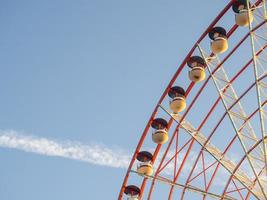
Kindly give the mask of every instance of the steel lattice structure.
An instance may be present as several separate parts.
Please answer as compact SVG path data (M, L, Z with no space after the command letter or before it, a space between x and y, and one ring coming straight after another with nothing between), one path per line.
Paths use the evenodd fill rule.
M267 111L266 105L267 101L267 83L266 78L267 66L267 40L266 9L265 0L255 0L251 1L231 0L219 14L200 37L181 63L159 100L146 126L134 153L122 185L119 195L119 200L128 198L124 193L132 195L129 199L163 199L156 196L157 192L164 192L164 199L267 199ZM210 47L210 40L208 36L216 26L222 26L228 30L225 36L230 46L226 52L218 54L213 53ZM188 62L192 56L198 56L203 59L206 73L206 79L200 82L193 82L188 77ZM169 106L170 102L168 94L175 85L183 86L185 90L184 96L187 106L183 112L173 113ZM164 144L154 144L151 138L153 120L159 117L167 120L166 131L169 135L168 141ZM154 173L149 175L136 172L139 152L147 148L151 153L151 166L153 165ZM244 27L238 26L235 20L234 6L238 2L245 2L244 6L237 8L247 9L248 26ZM163 184L167 185L167 189L160 189ZM130 185L136 185L136 188L126 188Z

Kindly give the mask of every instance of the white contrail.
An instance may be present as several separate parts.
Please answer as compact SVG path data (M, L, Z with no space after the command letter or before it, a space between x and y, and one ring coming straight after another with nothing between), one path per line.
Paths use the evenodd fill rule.
M85 145L78 142L68 141L63 142L39 137L26 135L16 131L12 130L8 131L4 131L0 130L0 147L9 148L35 153L48 156L53 156L62 157L75 160L83 161L91 164L119 168L127 168L130 162L131 154L117 148L109 148L103 145L96 144L92 145ZM193 159L196 155L194 152L192 157L184 168L185 168L184 172L188 173L191 165L192 165ZM169 164L164 172L167 176L173 173L173 163ZM159 163L159 160L156 160L155 167L156 169ZM132 168L136 169L136 165ZM179 159L180 162L183 159Z
M68 141L63 142L34 136L29 136L16 131L4 131L0 130L0 147L9 148L35 153L48 156L54 156L66 158L86 162L90 164L99 165L110 167L119 168L128 168L130 161L131 157L130 153L115 147L109 148L103 145L96 144L92 145L85 145L78 142ZM193 164L193 162L197 155L196 152L192 152L192 154L189 158L182 172L182 175L187 175ZM169 175L173 174L173 163L170 163L164 171L164 175ZM156 160L155 167L156 169L160 160ZM219 183L214 184L222 184L223 180L221 178ZM180 165L181 157L176 165ZM228 177L224 175L220 174L220 177ZM184 157L182 154L180 156ZM133 167L136 168L136 166Z
M96 145L98 144L90 145L84 145L80 143L67 141L68 142L61 142L44 138L40 138L33 136L27 136L19 133L15 131L0 131L0 147L11 148L24 151L50 156L55 156L67 158L86 162L92 164L112 167L119 168L127 168L129 164L130 160L130 155L121 150L117 148L109 148L102 145Z

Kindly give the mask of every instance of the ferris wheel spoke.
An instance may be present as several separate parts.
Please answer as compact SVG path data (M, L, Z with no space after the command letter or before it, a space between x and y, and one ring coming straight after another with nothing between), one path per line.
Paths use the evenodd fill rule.
M186 120L181 121L182 116L178 115L175 115L175 116L168 112L168 110L161 105L159 106L176 121L180 126L183 129L193 138L216 160L232 175L243 185L254 194L256 195L260 195L262 191L258 191L258 189L252 190L250 189L253 184L249 177L247 177L246 173L239 169L235 171L233 170L237 168L235 164L228 158L215 146L206 138L204 134L199 131L198 131Z
M188 146L191 141L192 143L192 138L190 138L182 147L178 149L178 145L176 145L177 148L173 156L167 161L166 162L164 165L158 168L157 173L158 174L164 170L170 163L172 161L173 161L174 158L176 164L177 162L177 157L180 152ZM176 174L176 168L174 168L174 174ZM175 135L178 137L178 134Z
M267 149L266 144L264 139L266 134L265 125L265 124L267 120L265 114L264 115L265 110L263 110L267 107L263 106L262 107L263 96L265 96L264 91L264 89L258 80L258 78L266 74L266 70L263 66L260 61L257 57L255 51L256 53L256 45L262 47L258 38L262 39L263 37L253 31L253 23L249 23L249 29L251 46L252 56L253 60L254 74L256 82L256 90L257 98L259 109L259 113L260 123L262 138L263 141L262 144L264 152L264 158L265 162L266 174L267 176ZM267 19L266 18L266 9L265 0L264 0L262 4L263 4L264 14L263 20ZM252 11L248 9L249 12L248 17L250 20ZM247 5L249 5L249 1L247 0Z
M247 150L251 144L252 143L245 139L247 138L242 137L242 136L238 130L241 126L245 120L244 119L246 118L246 114L239 100L235 107L231 108L231 113L229 109L229 108L238 98L236 93L232 85L229 80L228 76L223 67L222 65L219 70L216 71L216 73L212 73L213 69L217 66L218 66L220 62L219 57L215 56L211 59L207 57L203 49L198 44L198 48L199 50L201 55L206 62L207 67L215 86L218 93L229 118L237 136L248 161L249 165L251 168L254 175L255 176L260 187L261 192L264 198L267 199L263 186L257 175L257 173L254 164L253 166L253 161L247 154ZM254 131L250 131L249 133L251 137L253 137L257 140L258 140L256 135ZM222 93L226 88L228 83L229 84L229 88L228 86L226 93ZM223 81L219 80L221 79L225 80ZM217 78L219 75L219 79ZM251 130L253 130L252 127ZM229 95L224 95L227 94Z

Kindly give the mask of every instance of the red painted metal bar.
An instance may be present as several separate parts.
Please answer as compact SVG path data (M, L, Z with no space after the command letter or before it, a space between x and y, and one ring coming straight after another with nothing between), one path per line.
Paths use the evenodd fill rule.
M233 183L235 187L238 192L238 193L242 200L244 200L244 199L241 193L239 188L237 186L234 180L232 180Z
M237 190L230 190L232 191L228 191L227 194L237 192ZM240 191L245 189L247 188L239 188Z
M165 169L170 162L174 159L178 157L176 156L189 144L192 140L192 138L190 138L179 150L178 149L173 157L172 155L172 158L165 163L165 165L160 168L159 169L158 173L159 173L164 169ZM178 134L175 135L178 136Z
M193 177L189 180L189 184L191 182L202 174L206 171L217 163L217 161L214 162L208 166L204 169L202 170L204 171L202 171Z

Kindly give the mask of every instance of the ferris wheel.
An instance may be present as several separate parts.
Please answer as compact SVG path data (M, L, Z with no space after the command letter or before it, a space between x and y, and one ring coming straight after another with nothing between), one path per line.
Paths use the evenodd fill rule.
M267 27L266 23L267 15L265 0L232 0L218 15L201 36L181 63L159 100L142 134L132 158L121 188L118 199L129 199L133 200L142 199L228 199L256 199L260 200L267 199L267 101Z

